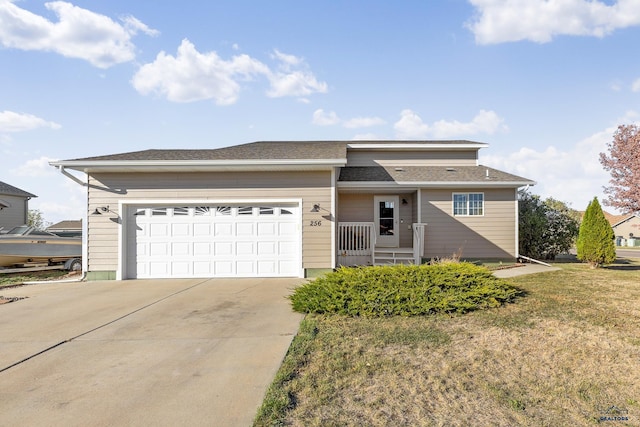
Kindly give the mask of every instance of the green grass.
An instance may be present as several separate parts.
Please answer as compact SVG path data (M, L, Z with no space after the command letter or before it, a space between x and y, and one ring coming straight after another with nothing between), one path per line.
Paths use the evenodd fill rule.
M474 311L466 314L444 313L425 316L356 317L331 314L308 314L278 376L267 393L265 404L256 418L255 426L289 425L302 426L400 425L589 426L597 424L604 411L613 406L627 410L629 419L615 425L640 425L640 372L637 368L640 354L640 263L632 261L594 270L580 263L555 264L562 270L510 279L510 283L526 293L525 297L498 308ZM269 404L275 400L272 396L278 396L279 405Z
M16 273L0 274L0 289L7 286L12 286L19 285L25 282L49 280L53 280L61 278L69 273L68 271L60 270L47 270L45 271L35 272Z

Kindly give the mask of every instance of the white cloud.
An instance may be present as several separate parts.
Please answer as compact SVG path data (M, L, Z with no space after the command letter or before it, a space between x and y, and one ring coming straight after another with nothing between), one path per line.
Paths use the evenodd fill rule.
M318 109L313 113L312 124L320 126L328 126L340 124L341 120L334 111L326 112L322 109Z
M246 55L235 56L228 60L221 59L215 52L200 53L189 40L184 39L179 47L175 57L162 52L158 54L154 62L143 65L133 77L132 83L136 90L143 95L154 94L161 96L165 96L168 100L176 102L192 102L202 100L213 99L218 105L229 105L236 102L241 88L238 80L251 78L256 75L268 75L270 71L266 65Z
M515 152L502 155L491 154L486 156L481 152L480 163L516 174L537 181L537 185L531 189L532 193L540 195L544 198L551 197L571 204L574 209L583 210L596 195L602 203L604 199L603 186L607 184L610 177L603 169L599 162L599 153L607 150L606 144L611 141L616 127L611 127L588 137L565 150L552 146L532 148L524 147Z
M155 37L159 36L160 32L158 30L152 29L145 24L140 21L136 18L130 15L127 15L120 18L120 20L124 23L126 28L130 34L135 35L140 31L150 36Z
M268 77L271 86L267 93L268 97L304 96L316 93L326 93L328 89L327 83L318 81L314 74L309 71L304 59L275 50L271 57L279 61L278 71L269 73Z
M10 111L0 112L0 133L7 132L19 132L31 130L43 127L47 127L53 129L60 129L62 126L54 122L48 121L33 115L29 114L18 113Z
M640 92L640 78L637 78L632 84L632 91L635 92Z
M341 119L334 111L326 112L322 109L318 109L313 113L312 124L320 126L324 126L341 125L346 128L352 129L376 126L385 124L387 122L378 117L358 117L346 120Z
M401 112L401 117L399 121L394 124L394 128L396 131L397 138L402 139L418 139L425 138L430 130L428 125L424 123L421 117L416 113L409 109L406 109Z
M266 77L271 84L267 93L268 97L302 96L327 91L327 83L319 82L308 70L293 69L297 67L307 68L303 60L292 55L284 54L276 50L272 57L280 62L278 71L274 72L266 64L245 54L234 56L228 60L221 58L215 51L200 53L188 39L184 39L178 49L175 57L164 52L158 54L154 62L143 65L133 77L132 84L138 92L144 95L155 94L176 102L191 102L212 99L219 105L229 105L237 102L241 89L240 81L248 81L260 76ZM300 102L309 102L303 97Z
M465 123L457 121L452 121L440 120L430 125L424 122L418 114L408 108L401 112L401 118L393 125L398 139L446 138L470 137L479 134L493 134L497 132L506 132L509 128L504 124L504 120L493 111L482 110L469 122Z
M342 124L346 128L360 128L376 126L382 125L386 123L384 120L378 117L358 117L347 120Z
M131 39L139 30L154 36L158 32L150 29L144 24L132 16L123 17L124 26L103 15L73 5L63 1L45 2L45 7L57 15L58 21L54 22L15 5L13 0L0 0L0 43L6 47L24 50L51 51L67 57L84 59L96 67L107 68L116 64L130 61L135 58L135 48Z
M29 160L16 168L11 170L11 172L18 176L29 177L39 177L56 175L57 173L55 169L50 166L49 162L57 160L49 157L42 156L42 157L34 159Z
M635 0L619 0L612 3L595 0L468 0L476 9L476 16L465 25L474 33L477 44L488 44L528 40L540 43L550 42L554 36L563 35L604 37L616 30L640 24L640 3Z

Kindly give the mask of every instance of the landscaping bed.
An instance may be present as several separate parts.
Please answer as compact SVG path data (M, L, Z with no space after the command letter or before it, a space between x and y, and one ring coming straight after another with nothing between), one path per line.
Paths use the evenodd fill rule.
M501 307L458 314L454 312L407 317L397 316L370 317L329 314L307 314L255 421L256 426L288 425L299 426L344 425L477 425L510 426L570 425L587 426L617 418L617 425L640 425L640 371L636 368L640 355L640 309L640 262L628 261L594 270L580 263L556 264L561 270L509 279L510 284L525 292L525 296Z

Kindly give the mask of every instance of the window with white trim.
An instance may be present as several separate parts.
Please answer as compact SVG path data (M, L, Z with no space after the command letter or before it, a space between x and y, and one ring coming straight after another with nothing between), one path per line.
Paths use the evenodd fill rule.
M453 193L453 216L480 216L484 215L484 193Z

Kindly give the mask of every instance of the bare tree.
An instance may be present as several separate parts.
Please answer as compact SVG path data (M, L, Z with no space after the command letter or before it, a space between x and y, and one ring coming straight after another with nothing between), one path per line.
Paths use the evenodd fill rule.
M617 208L627 213L640 212L640 128L637 124L630 125L620 125L614 134L613 140L607 144L609 153L600 153L600 162L607 171L611 173L610 185L603 190L608 197L603 204Z

